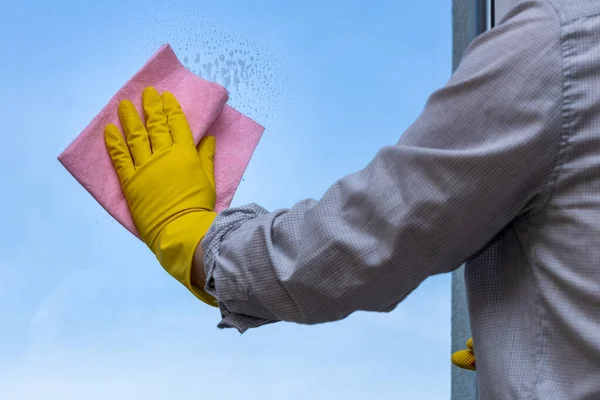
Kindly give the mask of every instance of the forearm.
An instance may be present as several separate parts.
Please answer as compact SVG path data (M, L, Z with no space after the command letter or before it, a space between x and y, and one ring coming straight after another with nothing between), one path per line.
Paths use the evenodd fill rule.
M196 248L193 258L191 273L191 282L193 286L200 289L204 289L205 283L204 259L204 254L203 249L201 243L199 243Z
M453 157L436 157L437 153L399 145L388 147L381 151L368 167L339 181L331 187L320 201L307 200L299 203L291 209L262 214L232 209L218 217L204 242L207 281L206 290L219 300L224 318L221 327L237 327L240 331L266 323L279 320L310 324L339 320L358 310L373 311L390 311L428 276L449 271L459 266L475 246L483 245L488 235L484 232L497 230L504 221L489 222L488 208L482 204L452 203L452 197L470 191L476 180L456 182L446 196L437 194L445 191L435 179L436 171L426 167L431 163L445 169L444 163L461 163ZM470 216L477 218L476 213L481 213L480 224L466 224ZM240 221L228 223L228 219Z

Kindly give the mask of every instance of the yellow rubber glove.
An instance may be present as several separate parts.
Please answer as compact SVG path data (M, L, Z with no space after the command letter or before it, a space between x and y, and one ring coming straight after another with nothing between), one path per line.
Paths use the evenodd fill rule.
M214 210L216 198L214 175L215 138L210 136L204 137L197 149L186 118L177 100L171 93L165 92L161 95L151 86L143 91L143 110L147 122L145 127L134 105L128 100L121 101L118 111L125 139L117 126L110 124L105 129L105 141L138 231L142 239L152 251L166 271L185 286L199 299L212 306L217 306L215 299L201 289L192 286L190 273L195 249L208 230L216 216Z
M454 365L463 369L472 370L476 370L476 363L475 356L473 350L473 341L470 337L466 343L467 350L460 350L452 354L451 360Z

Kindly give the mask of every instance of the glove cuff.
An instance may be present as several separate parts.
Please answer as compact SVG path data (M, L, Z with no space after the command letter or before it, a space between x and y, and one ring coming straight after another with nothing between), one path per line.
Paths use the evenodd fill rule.
M193 211L179 216L168 223L161 231L151 249L164 269L174 278L182 284L189 290L199 299L205 303L212 306L217 307L217 301L211 296L205 292L200 288L194 287L191 283L191 272L193 259L196 248L209 229L217 215L215 212L199 211Z

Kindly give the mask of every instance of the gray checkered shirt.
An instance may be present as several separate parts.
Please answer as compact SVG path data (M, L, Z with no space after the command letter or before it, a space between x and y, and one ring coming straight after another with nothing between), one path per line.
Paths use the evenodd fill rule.
M220 215L203 241L208 291L218 299L223 319L218 326L237 328L240 332L274 321L314 324L342 319L357 310L390 311L430 275L450 272L466 262L466 278L477 365L478 388L480 399L600 399L600 0L536 0L520 2L504 19L500 25L476 39L446 86L432 94L421 115L395 145L382 148L367 167L334 183L320 201L305 200L288 209L269 212L256 205L230 209Z

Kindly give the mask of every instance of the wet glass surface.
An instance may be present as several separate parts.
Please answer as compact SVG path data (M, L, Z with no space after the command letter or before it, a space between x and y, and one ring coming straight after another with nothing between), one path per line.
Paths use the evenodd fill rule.
M145 246L116 223L56 160L56 156L72 141L114 94L163 43L170 43L180 60L195 74L223 85L230 91L230 105L267 127L234 200L234 206L254 202L274 211L308 197L319 198L334 181L365 166L382 146L393 144L418 116L430 94L445 83L451 72L451 6L449 0L418 2L378 1L108 1L94 2L15 1L2 6L0 57L2 127L0 153L2 196L0 211L3 224L0 280L0 399L175 399L189 397L212 399L447 399L450 392L450 276L432 277L390 314L356 313L344 321L312 327L283 323L266 326L243 334L216 329L219 313L199 302L165 273Z

